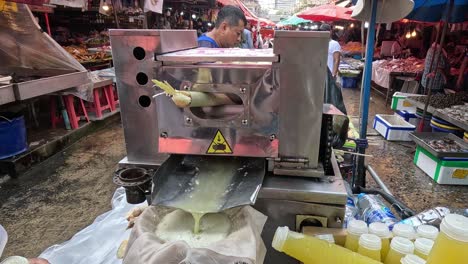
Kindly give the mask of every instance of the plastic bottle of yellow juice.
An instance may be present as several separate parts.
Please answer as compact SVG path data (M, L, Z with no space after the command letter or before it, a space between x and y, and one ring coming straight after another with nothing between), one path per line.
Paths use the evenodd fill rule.
M439 233L439 231L436 227L429 225L421 225L417 227L417 233L418 237L427 238L433 240L435 240L437 237Z
M314 236L317 238L325 241L326 241L330 243L335 244L334 236L331 234L319 234Z
M382 249L381 239L377 236L373 234L363 234L360 236L358 250L357 252L362 255L373 259L379 261L381 261L381 247Z
M413 254L414 250L414 245L409 239L400 237L394 237L391 242L390 246L390 250L386 258L384 263L387 264L400 264L401 259L406 255L409 254Z
M350 222L349 223L347 229L347 235L345 243L345 247L355 252L357 252L358 247L359 243L359 238L362 234L366 234L368 233L368 229L367 225L364 221L358 220L354 220Z
M390 239L392 235L387 225L383 223L377 222L369 224L369 233L374 234L381 238L382 243L381 256L381 260L385 260L386 257L388 253L390 246Z
M453 214L448 214L442 221L440 228L441 230L429 255L427 260L427 264L463 264L468 263L468 218L461 215Z
M273 248L290 256L306 264L380 264L382 263L366 257L342 247L314 237L291 231L286 227L278 227L275 233L272 243Z
M433 246L434 242L435 241L425 238L417 238L414 243L415 249L414 254L426 260Z
M401 259L401 264L426 264L426 261L423 259L417 256L412 254L409 254L407 255Z
M395 237L403 237L408 239L412 241L414 241L416 237L416 232L413 226L406 224L400 223L393 225L393 230L392 230L394 238Z

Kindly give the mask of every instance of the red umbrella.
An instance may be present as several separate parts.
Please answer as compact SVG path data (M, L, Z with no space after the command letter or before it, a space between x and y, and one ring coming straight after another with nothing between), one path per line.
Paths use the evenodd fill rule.
M323 5L321 6L311 7L295 15L301 18L313 21L327 21L348 20L355 20L351 18L352 10L349 8L342 7L334 5Z

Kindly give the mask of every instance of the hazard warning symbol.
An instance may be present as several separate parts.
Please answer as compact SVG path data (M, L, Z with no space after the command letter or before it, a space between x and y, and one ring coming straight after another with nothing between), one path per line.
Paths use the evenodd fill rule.
M233 153L231 148L225 138L222 134L220 130L217 130L217 131L206 153L209 154L231 154Z

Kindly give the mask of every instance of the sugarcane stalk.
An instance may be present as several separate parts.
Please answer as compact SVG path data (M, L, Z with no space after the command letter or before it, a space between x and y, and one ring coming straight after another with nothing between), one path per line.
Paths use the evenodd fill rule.
M161 88L164 92L172 97L172 101L176 104L175 105L181 108L192 107L206 107L224 105L232 105L236 103L231 100L227 95L220 93L211 93L195 91L180 91L175 89L166 81L162 82L157 80L152 80L155 85Z

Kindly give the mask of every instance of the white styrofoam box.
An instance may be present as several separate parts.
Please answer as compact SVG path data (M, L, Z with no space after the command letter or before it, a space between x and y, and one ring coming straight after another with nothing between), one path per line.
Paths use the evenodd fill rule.
M419 122L418 118L417 117L414 113L410 113L410 112L403 110L402 111L398 110L396 113L400 116L406 121L413 125L417 126Z
M411 103L405 98L409 97L418 96L423 96L418 94L403 93L399 92L395 92L392 97L391 109L396 110L404 110L410 113L416 113L416 109L417 107Z
M410 136L409 138L409 133L415 131L416 126L411 124L407 122L401 117L397 115L379 115L379 114L375 116L373 127L376 130L387 140L392 141L411 141Z
M414 159L414 163L430 177L436 182L440 184L461 185L468 185L468 159L439 159L420 146L418 146L415 155Z

